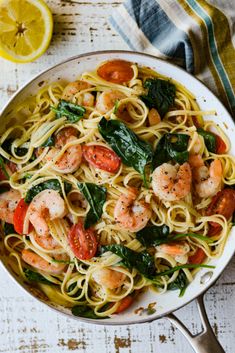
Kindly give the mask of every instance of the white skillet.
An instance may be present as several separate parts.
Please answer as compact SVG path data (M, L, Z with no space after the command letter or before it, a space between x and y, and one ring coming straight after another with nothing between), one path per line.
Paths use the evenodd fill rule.
M38 294L12 272L7 263L7 258L1 250L1 261L3 265L8 272L25 290L36 298L50 307L75 319L89 323L107 325L122 325L142 323L152 321L164 316L177 326L189 341L196 353L223 353L223 349L215 337L207 318L203 302L203 295L208 288L216 281L231 259L235 251L235 230L233 228L225 247L223 254L218 260L212 260L209 264L217 266L213 270L201 269L193 281L188 287L183 297L178 297L178 291L169 291L163 295L159 295L150 290L143 294L129 310L119 315L114 315L111 319L96 320L80 318L73 316L70 311L51 302L43 300ZM230 153L235 155L234 130L234 124L230 115L218 99L198 80L180 68L169 63L146 54L123 51L103 51L84 54L69 59L45 71L34 78L18 91L3 108L1 115L1 123L0 132L2 133L6 127L8 114L13 108L17 102L21 101L27 96L36 94L39 88L54 81L61 80L71 81L75 80L77 76L83 72L92 70L102 61L119 58L125 60L133 62L149 67L166 76L174 79L182 84L194 94L201 109L204 110L216 110L217 116L208 116L207 119L214 119L226 132L232 144ZM197 300L199 310L203 326L203 330L198 336L192 336L185 326L171 313L195 299ZM140 315L136 314L135 310L140 307L147 308L148 304L156 301L156 312L152 315L148 315L145 312Z

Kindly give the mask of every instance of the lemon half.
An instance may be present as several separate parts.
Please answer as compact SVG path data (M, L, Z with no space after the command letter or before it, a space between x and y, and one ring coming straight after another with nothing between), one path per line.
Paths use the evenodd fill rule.
M53 24L53 20L52 15L48 7L43 0L0 0L0 56L11 61L24 63L33 61L34 60L43 54L49 45L52 36Z

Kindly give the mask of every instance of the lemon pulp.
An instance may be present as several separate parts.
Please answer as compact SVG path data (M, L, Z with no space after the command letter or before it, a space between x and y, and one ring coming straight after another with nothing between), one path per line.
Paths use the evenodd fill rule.
M0 56L6 59L16 62L29 62L34 60L45 52L50 42L52 34L53 24L52 15L48 7L43 0L0 0Z

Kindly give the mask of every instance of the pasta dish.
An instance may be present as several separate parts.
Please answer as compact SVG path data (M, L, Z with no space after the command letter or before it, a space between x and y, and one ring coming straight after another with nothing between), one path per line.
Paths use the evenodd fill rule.
M201 267L213 267L207 264L210 259L220 257L232 226L235 207L235 159L229 153L230 143L224 131L210 118L216 113L212 111L201 111L193 95L181 84L150 69L130 62L117 59L101 63L94 71L82 73L74 82L64 83L59 81L40 88L35 96L30 96L19 104L10 112L9 123L0 138L0 215L5 252L11 269L26 282L38 288L51 300L72 310L73 315L97 319L120 313L129 308L139 294L147 289L154 290L158 296L169 290L178 290L181 297ZM208 115L211 120L203 119Z

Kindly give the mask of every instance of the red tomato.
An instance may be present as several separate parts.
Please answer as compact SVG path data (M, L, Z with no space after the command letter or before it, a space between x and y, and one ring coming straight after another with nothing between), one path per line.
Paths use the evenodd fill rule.
M226 151L227 147L225 143L221 137L217 135L215 135L216 137L216 153L219 154L224 154Z
M21 199L18 204L15 210L13 218L13 222L15 231L19 234L23 234L23 228L25 216L28 208L28 204L25 203L24 199Z
M195 254L189 257L188 259L188 263L191 264L200 264L205 260L206 256L205 252L202 250L204 249L198 248L195 253Z
M78 259L85 260L91 259L95 254L97 250L97 246L98 244L96 236L95 231L91 228L85 230L82 221L78 221L78 223L72 226L68 235L68 238L69 244L74 254Z
M102 65L98 68L97 73L100 77L109 82L118 83L122 83L127 82L131 80L134 74L132 67L131 68L132 63L122 60L111 60L113 61L109 61Z
M84 145L83 148L83 155L87 162L97 168L111 173L115 173L119 170L121 162L120 158L117 156L115 152L108 148L102 146L96 145Z
M218 214L223 215L227 220L232 216L235 210L235 190L226 188L221 191L220 191L214 196L207 210L206 215L211 216L209 215ZM210 227L209 230L208 235L212 236L218 234L221 229L221 227L218 223L214 222L209 222Z
M134 299L134 297L130 295L128 295L128 296L122 299L119 303L120 303L118 307L115 312L115 314L118 314L124 311L129 308L129 306L133 303Z

